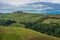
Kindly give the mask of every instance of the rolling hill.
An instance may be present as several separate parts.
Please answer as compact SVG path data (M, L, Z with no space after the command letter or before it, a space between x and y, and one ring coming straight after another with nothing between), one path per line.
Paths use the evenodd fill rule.
M0 27L0 40L60 40L60 39L55 37L49 36L48 35L39 33L32 30L23 28L17 27Z
M50 40L60 40L59 38L60 38L60 15L49 15L47 14L46 16L45 14L32 14L32 13L14 12L9 14L0 14L0 33L1 35L0 35L0 38L1 40L5 40L5 39L7 40L10 39L10 40L49 40L50 39ZM58 24L55 24L55 23L58 23ZM47 33L48 35L46 35ZM49 34L50 36L48 36ZM52 37L53 35L54 37ZM54 33L53 33L54 30ZM31 38L32 35L32 38ZM47 23L49 23L47 24ZM33 30L35 30L33 31ZM44 33L42 34L42 33ZM52 22L53 22L53 23ZM43 24L42 24L43 23ZM51 23L52 23L52 24ZM41 25L42 24L42 25ZM32 29L32 30L31 30ZM42 29L43 29L43 30ZM26 31L25 31L26 30ZM44 30L44 31L43 31ZM47 31L46 30L47 30ZM51 35L50 34L51 34Z

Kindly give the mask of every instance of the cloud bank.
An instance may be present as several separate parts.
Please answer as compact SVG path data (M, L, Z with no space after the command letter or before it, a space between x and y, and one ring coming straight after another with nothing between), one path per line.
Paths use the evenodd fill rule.
M49 2L56 3L60 4L60 0L0 0L0 2L4 2L14 5L20 5L25 4L31 2L35 2L39 1L44 2Z

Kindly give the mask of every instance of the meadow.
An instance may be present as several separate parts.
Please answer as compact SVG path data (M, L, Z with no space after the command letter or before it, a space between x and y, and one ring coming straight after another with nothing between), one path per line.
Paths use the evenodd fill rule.
M60 15L54 14L56 15L52 14L54 15L50 14L38 14L28 13L18 12L14 12L12 13L4 14L0 14L0 40L60 40Z

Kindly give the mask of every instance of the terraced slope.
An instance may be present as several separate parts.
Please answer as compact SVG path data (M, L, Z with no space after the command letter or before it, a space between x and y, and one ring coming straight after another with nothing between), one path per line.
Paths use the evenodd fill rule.
M18 27L0 27L0 40L60 40L60 39L55 37L49 36L48 35L39 33L29 29L26 29Z

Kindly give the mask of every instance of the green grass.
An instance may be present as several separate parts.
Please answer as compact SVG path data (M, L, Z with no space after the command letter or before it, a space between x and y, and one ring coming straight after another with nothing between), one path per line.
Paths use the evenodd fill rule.
M19 26L20 27L24 27L26 25L20 24L18 23L23 22L34 22L38 20L42 17L44 16L42 15L29 13L12 13L10 14L2 14L0 15L0 19L9 20L10 19L11 20L15 20L17 23L9 25L13 27Z
M48 35L37 32L36 32L32 30L23 28L17 27L0 27L0 40L60 40L60 39L55 37L49 36Z
M4 19L8 20L6 19L17 20L15 21L20 22L24 21L29 22L29 21L33 22L39 19L39 17L40 19L42 15L36 14L24 13L14 13L10 14L2 14L0 17L0 19Z
M0 40L60 40L60 38L58 38L46 35L47 34L43 34L39 32L38 32L28 29L23 28L26 26L24 24L20 24L20 22L34 22L38 21L39 23L38 19L39 21L41 17L43 19L42 17L48 16L52 17L53 16L57 18L60 18L60 15L45 15L37 14L23 13L13 13L11 14L2 14L0 15L0 19L9 20L7 19L14 20L18 23L14 23L10 25L8 26L10 27L4 27L6 26L2 27L0 25ZM49 19L45 19L42 23L46 23L55 22L60 24L60 19L55 19L47 18Z
M45 20L41 23L43 23L47 24L51 23L51 22L60 24L60 19L52 19L50 18Z
M19 24L21 22L36 22L37 20L41 20L39 19L46 16L49 17L54 17L59 18L59 19L53 19L49 18L43 21L42 23L48 23L55 22L60 24L60 20L60 15L44 15L38 14L26 13L13 13L9 14L2 14L0 15L0 19L9 20L7 19L14 20L18 23L14 24L17 26L21 26L21 27L25 25ZM15 27L13 23L12 25L9 26L14 26Z

